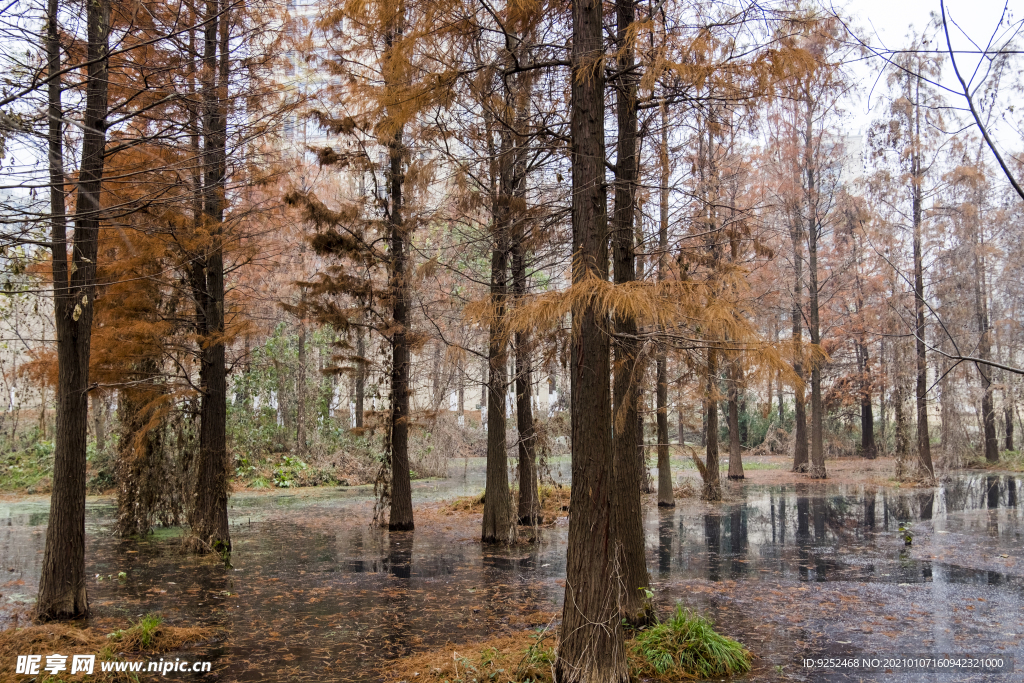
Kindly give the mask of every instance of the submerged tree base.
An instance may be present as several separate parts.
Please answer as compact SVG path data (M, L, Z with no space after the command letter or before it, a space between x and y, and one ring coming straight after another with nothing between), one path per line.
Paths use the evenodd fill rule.
M705 501L712 502L721 501L723 497L720 483L716 482L714 483L705 483L702 489L700 498Z

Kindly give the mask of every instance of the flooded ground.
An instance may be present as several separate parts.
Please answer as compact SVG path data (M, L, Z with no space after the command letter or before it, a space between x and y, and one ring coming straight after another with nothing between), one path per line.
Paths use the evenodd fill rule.
M1018 500L1024 481L1011 475L962 474L937 489L909 490L836 483L726 484L726 502L712 505L686 499L673 510L646 509L648 560L658 607L667 612L677 602L709 614L724 633L741 640L756 656L754 671L742 680L1024 680L1024 569L1021 540L1024 516ZM207 655L215 661L213 681L374 681L380 661L434 645L478 639L505 630L544 625L560 610L565 566L566 520L540 530L539 542L504 550L480 546L478 517L445 516L438 500L481 492L484 461L472 459L453 464L450 479L415 483L417 531L389 534L370 528L373 492L365 488L234 494L231 501L233 551L230 568L214 557L195 558L178 553L177 530L165 530L144 540L122 540L111 536L112 501L90 500L87 513L89 591L94 625L104 628L159 611L169 622L219 627L225 636ZM35 497L0 503L0 629L23 621L36 594L49 500ZM801 668L801 656L892 657L927 654L993 654L1015 658L1020 668L1014 674L876 674ZM906 546L899 526L909 524L912 546ZM560 465L554 476L567 477L567 465Z

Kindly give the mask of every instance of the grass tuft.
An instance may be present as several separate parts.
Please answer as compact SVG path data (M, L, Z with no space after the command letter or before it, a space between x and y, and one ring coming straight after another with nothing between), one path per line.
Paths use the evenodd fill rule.
M627 643L631 672L634 679L648 678L668 681L683 678L705 678L729 676L744 673L750 670L751 655L741 644L716 632L708 619L677 605L676 611L669 620L638 632L633 640Z
M176 627L164 625L162 616L155 614L148 614L127 629L116 631L109 635L110 642L116 643L116 650L123 652L166 652L179 650L189 644L193 644L209 639L213 633L212 629L195 627Z

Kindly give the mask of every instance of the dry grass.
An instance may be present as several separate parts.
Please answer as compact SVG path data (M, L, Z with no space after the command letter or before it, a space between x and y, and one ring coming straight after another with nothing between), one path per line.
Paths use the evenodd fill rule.
M675 499L697 498L700 494L700 490L695 480L688 478L684 478L673 490L673 495Z
M133 652L162 653L179 650L191 645L209 640L214 634L214 629L197 627L178 627L165 625L159 617L148 616L128 629L116 631L108 636L118 652Z
M545 523L553 523L556 519L567 516L570 498L570 487L559 485L542 485L538 488L541 507L541 513ZM461 497L443 503L441 507L442 514L449 515L468 515L483 514L484 502L484 494ZM513 500L517 500L518 494L517 490L514 486L511 490Z
M99 661L119 660L119 653L160 653L180 650L191 644L209 640L215 633L214 629L165 626L157 619L145 629L141 627L142 622L122 631L107 635L93 628L81 628L59 623L37 625L0 631L0 683L26 681L25 675L14 674L18 655L50 655L56 653L70 657L77 654L96 655L97 661L94 672L87 680L108 683L119 683L137 680L128 672L101 672ZM64 672L56 676L47 676L46 681L85 681L85 674L70 675ZM144 640L150 644L144 646Z
M482 681L489 683L518 683L528 680L538 683L549 683L552 679L552 668L554 661L555 634L551 631L527 631L508 635L498 636L479 642L456 645L450 644L432 651L416 654L387 663L382 670L384 683L397 683L404 681L463 683Z

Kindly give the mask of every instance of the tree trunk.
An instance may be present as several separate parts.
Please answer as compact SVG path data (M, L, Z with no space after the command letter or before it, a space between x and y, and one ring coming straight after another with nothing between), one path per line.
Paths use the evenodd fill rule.
M296 403L296 448L298 453L305 454L307 448L306 425L306 332L305 321L300 319L299 324L297 344L297 369L295 399Z
M104 167L108 100L107 78L110 13L109 0L96 0L87 5L87 42L86 109L83 124L81 161L78 179L72 264L68 267L62 137L63 121L57 0L49 0L47 7L48 107L48 140L51 212L51 242L58 366L55 443L52 492L36 610L37 617L42 620L77 618L88 613L85 567L85 505L89 367L100 215L100 195Z
M975 247L974 252L974 280L976 315L979 333L978 357L984 360L991 360L991 332L989 328L988 299L984 261L980 253L982 245L979 225L974 232ZM983 390L982 400L983 444L986 462L998 462L999 452L994 401L992 367L979 363L976 366L981 377Z
M677 408L677 421L678 441L680 446L685 446L685 421L681 403Z
M1014 429L1013 414L1014 414L1011 390L1008 388L1003 391L1004 404L1005 442L1005 449L1008 451L1014 451Z
M785 409L783 397L783 389L782 374L780 371L777 376L778 411L779 422L780 428L783 427L785 420Z
M616 314L614 322L616 332L621 334L614 343L615 354L613 398L615 407L613 455L612 526L618 553L617 558L620 616L630 624L646 624L651 618L652 606L644 591L651 583L645 559L643 520L640 495L646 466L641 444L644 440L642 416L640 409L641 369L637 342L638 324L632 316ZM636 80L632 72L635 54L626 36L635 18L635 0L616 0L617 38L620 48L618 64L620 75L616 84L618 136L612 240L614 248L614 279L617 286L637 281L634 227L638 173L637 140Z
M656 396L658 455L658 507L674 508L673 480L669 447L667 405L668 401L667 352L663 346L659 346L656 359ZM668 243L670 165L669 159L667 107L663 102L660 108L662 130L659 153L661 174L659 193L659 254L657 275L659 282L664 281L667 275ZM683 426L680 418L679 423L679 443L683 446Z
M804 168L806 175L807 208L808 267L809 285L808 328L812 342L818 350L821 344L818 269L817 261L818 251L819 224L817 215L816 178L813 163L813 102L808 98L806 114ZM823 443L823 406L821 386L821 360L815 358L811 365L811 420L810 467L808 471L811 478L826 478Z
M210 243L204 247L203 257L194 261L192 276L199 336L212 341L201 345L199 375L201 390L199 447L194 496L189 517L192 536L199 542L191 545L193 550L227 552L231 549L227 512L226 396L227 392L225 333L225 294L223 248L223 222L226 173L227 88L229 16L228 0L209 0L206 4L207 22L205 26L203 67L204 79L202 91L204 147L202 156L203 174L202 221L210 232Z
M515 520L508 480L506 442L506 405L508 360L505 325L508 271L510 206L512 198L514 146L509 131L501 131L501 144L492 173L492 203L493 239L490 291L491 313L488 350L489 368L487 426L487 457L485 493L481 540L485 543L510 543L515 537Z
M366 353L365 332L363 328L359 327L356 332L356 350L354 387L355 393L355 414L354 427L357 429L362 429L364 425L364 404L366 373Z
M565 592L559 645L554 670L555 683L627 683L628 673L615 578L615 548L610 506L613 459L611 438L610 353L607 319L591 301L572 315L571 373L572 477ZM571 137L573 265L573 287L586 287L589 278L607 279L608 264L604 134L604 70L603 65L602 4L593 0L572 0Z
M707 382L705 403L706 423L706 456L704 466L700 467L699 460L698 465L703 481L702 500L711 501L718 501L722 499L719 465L718 393L717 388L718 373L717 350L709 347L707 362Z
M741 446L742 448L739 425L739 377L740 373L739 358L730 359L729 367L728 408L728 423L730 442L729 446L730 454L728 473L728 478L732 480L744 479L744 473L742 463Z
M286 366L280 359L274 357L273 362L275 372L278 420L281 426L282 441L285 449L290 449L293 426L292 421L292 414L289 408L289 394L287 377L288 373Z
M393 316L396 329L392 335L391 399L390 427L391 433L391 495L388 527L390 531L405 531L414 529L408 444L410 409L410 381L409 310L410 288L406 230L402 217L404 180L403 159L405 151L402 140L403 131L401 125L387 145L389 156L388 183L390 195L390 209L388 217L391 258L390 287L393 303ZM389 40L388 50L394 49Z
M795 227L791 228L791 238L794 254L794 271L793 303L791 313L792 323L793 369L796 376L801 380L800 384L793 384L795 409L794 440L794 457L793 472L807 472L809 468L808 442L806 428L806 416L804 388L802 384L804 377L802 359L802 262L803 258L802 239L802 230L794 220Z
M861 455L866 458L874 460L877 456L877 449L874 436L874 422L871 398L871 382L868 349L867 343L860 344L862 363L862 382L860 402L861 412L861 430L862 434L861 445Z
M927 372L925 312L922 245L923 199L923 183L924 173L920 141L921 124L920 77L918 77L915 107L915 127L911 163L913 230L913 249L915 288L916 331L916 387L917 441L919 460L930 475L934 477L934 469L931 456L927 406Z
M535 525L542 523L538 490L538 475L536 461L536 435L532 407L532 364L530 354L530 335L526 332L517 332L515 336L516 392L518 438L518 477L519 481L518 522L523 525ZM525 249L521 232L517 230L518 234L513 249L513 290L516 301L521 301L526 293Z
M106 444L106 408L104 399L96 389L89 394L92 406L94 430L96 449L99 452L104 451Z

